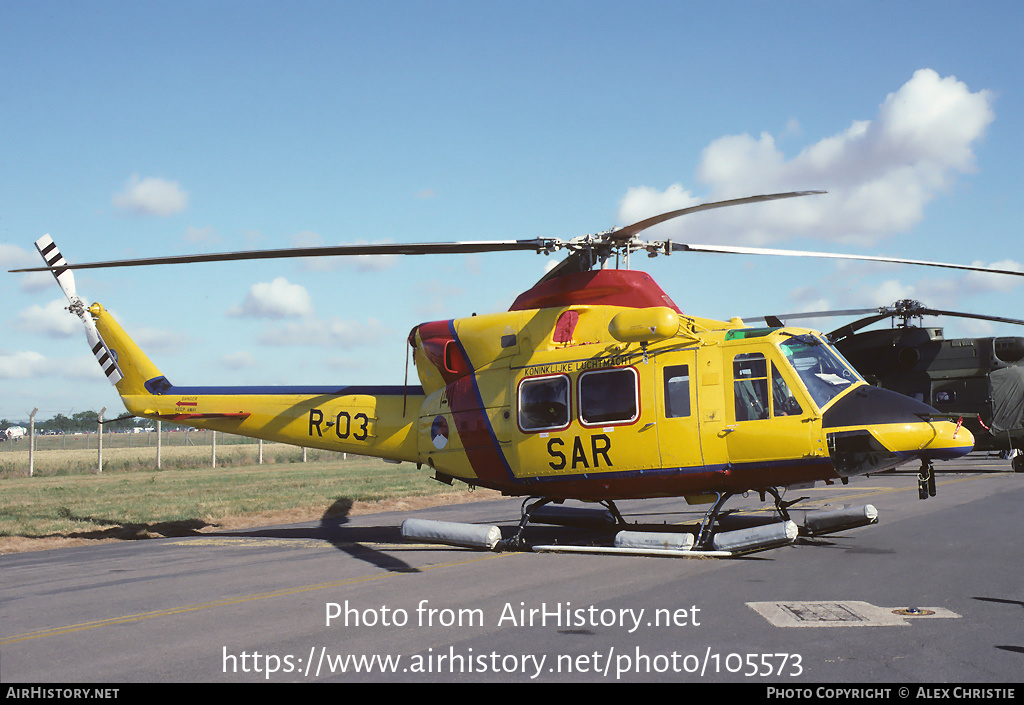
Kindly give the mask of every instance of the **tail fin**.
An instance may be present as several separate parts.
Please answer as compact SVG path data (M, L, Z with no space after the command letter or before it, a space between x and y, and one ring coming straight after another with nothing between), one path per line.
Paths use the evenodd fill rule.
M109 348L118 365L122 376L115 386L121 395L142 395L153 393L145 386L147 381L163 377L162 373L120 326L113 316L98 303L94 303L88 310L94 322L100 338Z
M87 308L75 291L73 273L48 235L35 244L69 300L69 309L81 318L91 346L107 376L116 387L127 410L134 415L273 441L401 461L419 462L416 412L407 415L406 404L417 410L425 399L422 388L372 386L266 387L177 387L171 384L105 308L96 302Z

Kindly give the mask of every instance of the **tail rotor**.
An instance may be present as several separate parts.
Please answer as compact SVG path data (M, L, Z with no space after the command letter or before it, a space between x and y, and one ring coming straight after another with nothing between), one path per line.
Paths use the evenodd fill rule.
M68 310L77 315L84 325L89 346L108 380L115 385L124 377L117 363L116 356L103 341L84 303L76 292L73 271L65 267L66 263L59 250L49 235L45 235L35 242L35 246L50 269L69 302Z

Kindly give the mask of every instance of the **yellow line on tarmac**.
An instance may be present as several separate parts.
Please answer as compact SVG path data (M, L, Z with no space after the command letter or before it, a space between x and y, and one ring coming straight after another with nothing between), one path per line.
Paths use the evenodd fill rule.
M908 475L908 482L906 486L891 487L877 486L832 485L795 490L791 490L796 494L803 492L835 492L839 490L849 490L851 494L838 493L832 496L808 498L811 502L830 502L864 499L887 494L914 491L918 490L917 483L912 481L917 478ZM962 477L937 480L937 487L956 483L1000 476L1012 476L1012 474L1001 472L966 475ZM774 511L774 503L768 502L762 506L735 510L731 513L740 515ZM802 504L792 507L796 510L813 509ZM683 523L691 523L700 524L700 518Z
M826 486L819 489L822 491L844 489L849 490L852 494L838 494L832 497L821 498L822 500L833 502L839 500L843 501L861 499L893 493L917 491L916 475L912 476L908 472L906 485L894 487L874 486L856 486L852 485L838 486ZM936 478L937 487L963 482L1008 475L1004 472L992 472L994 473L972 474L954 478L942 479ZM811 491L820 488L808 488L808 490L794 490L794 492ZM765 505L769 508L773 508L773 505ZM892 474L885 477L894 477ZM795 509L801 509L798 505Z
M855 490L857 494L843 495L836 498L844 500L865 498L878 495L901 492L917 491L918 487L914 477L908 477L908 485L898 487L850 487L851 490ZM997 472L996 473L972 474L957 478L941 479L936 478L936 485L941 486L993 477L1007 474Z
M311 585L283 589L269 592L222 599L194 605L188 605L149 612L114 617L98 621L60 627L8 637L0 639L0 645L6 645L29 640L66 634L103 627L139 621L178 614L195 612L220 607L267 599L304 593L379 580L403 574L388 572ZM509 557L523 554L513 553L497 553L482 555L470 559L423 567L417 570L424 571L452 567L503 557Z

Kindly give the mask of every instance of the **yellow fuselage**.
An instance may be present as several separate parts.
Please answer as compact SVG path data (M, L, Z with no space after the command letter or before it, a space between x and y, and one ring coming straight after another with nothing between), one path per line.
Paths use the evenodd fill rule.
M819 336L801 328L751 329L740 323L685 317L645 273L617 270L566 275L525 293L508 312L421 324L409 334L421 387L186 388L171 385L100 306L91 307L100 335L117 355L124 377L116 386L133 414L277 441L428 465L440 480L453 478L513 494L565 498L598 499L683 495L693 500L710 493L784 486L882 470L910 460L949 457L969 452L974 442L968 431L949 421L932 420L928 406L866 385Z

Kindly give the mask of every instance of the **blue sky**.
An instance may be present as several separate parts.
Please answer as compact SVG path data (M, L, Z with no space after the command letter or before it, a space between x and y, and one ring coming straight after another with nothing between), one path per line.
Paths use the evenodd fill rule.
M1020 80L1024 7L1018 2L338 2L0 2L0 294L4 302L0 362L0 418L23 418L37 405L41 416L122 406L90 355L78 320L62 310L62 295L49 275L15 275L5 270L38 263L32 241L49 232L70 262L325 244L576 237L698 202L778 191L826 189L826 196L696 214L648 232L652 238L844 252L1021 268L1024 85ZM405 364L404 338L416 323L502 310L543 274L551 259L524 252L462 256L208 264L78 272L79 293L108 307L174 384L400 384ZM1022 318L1022 278L977 276L903 266L690 254L640 261L685 312L716 318L881 305L907 296L937 307ZM934 318L951 336L1024 334L1011 327Z

